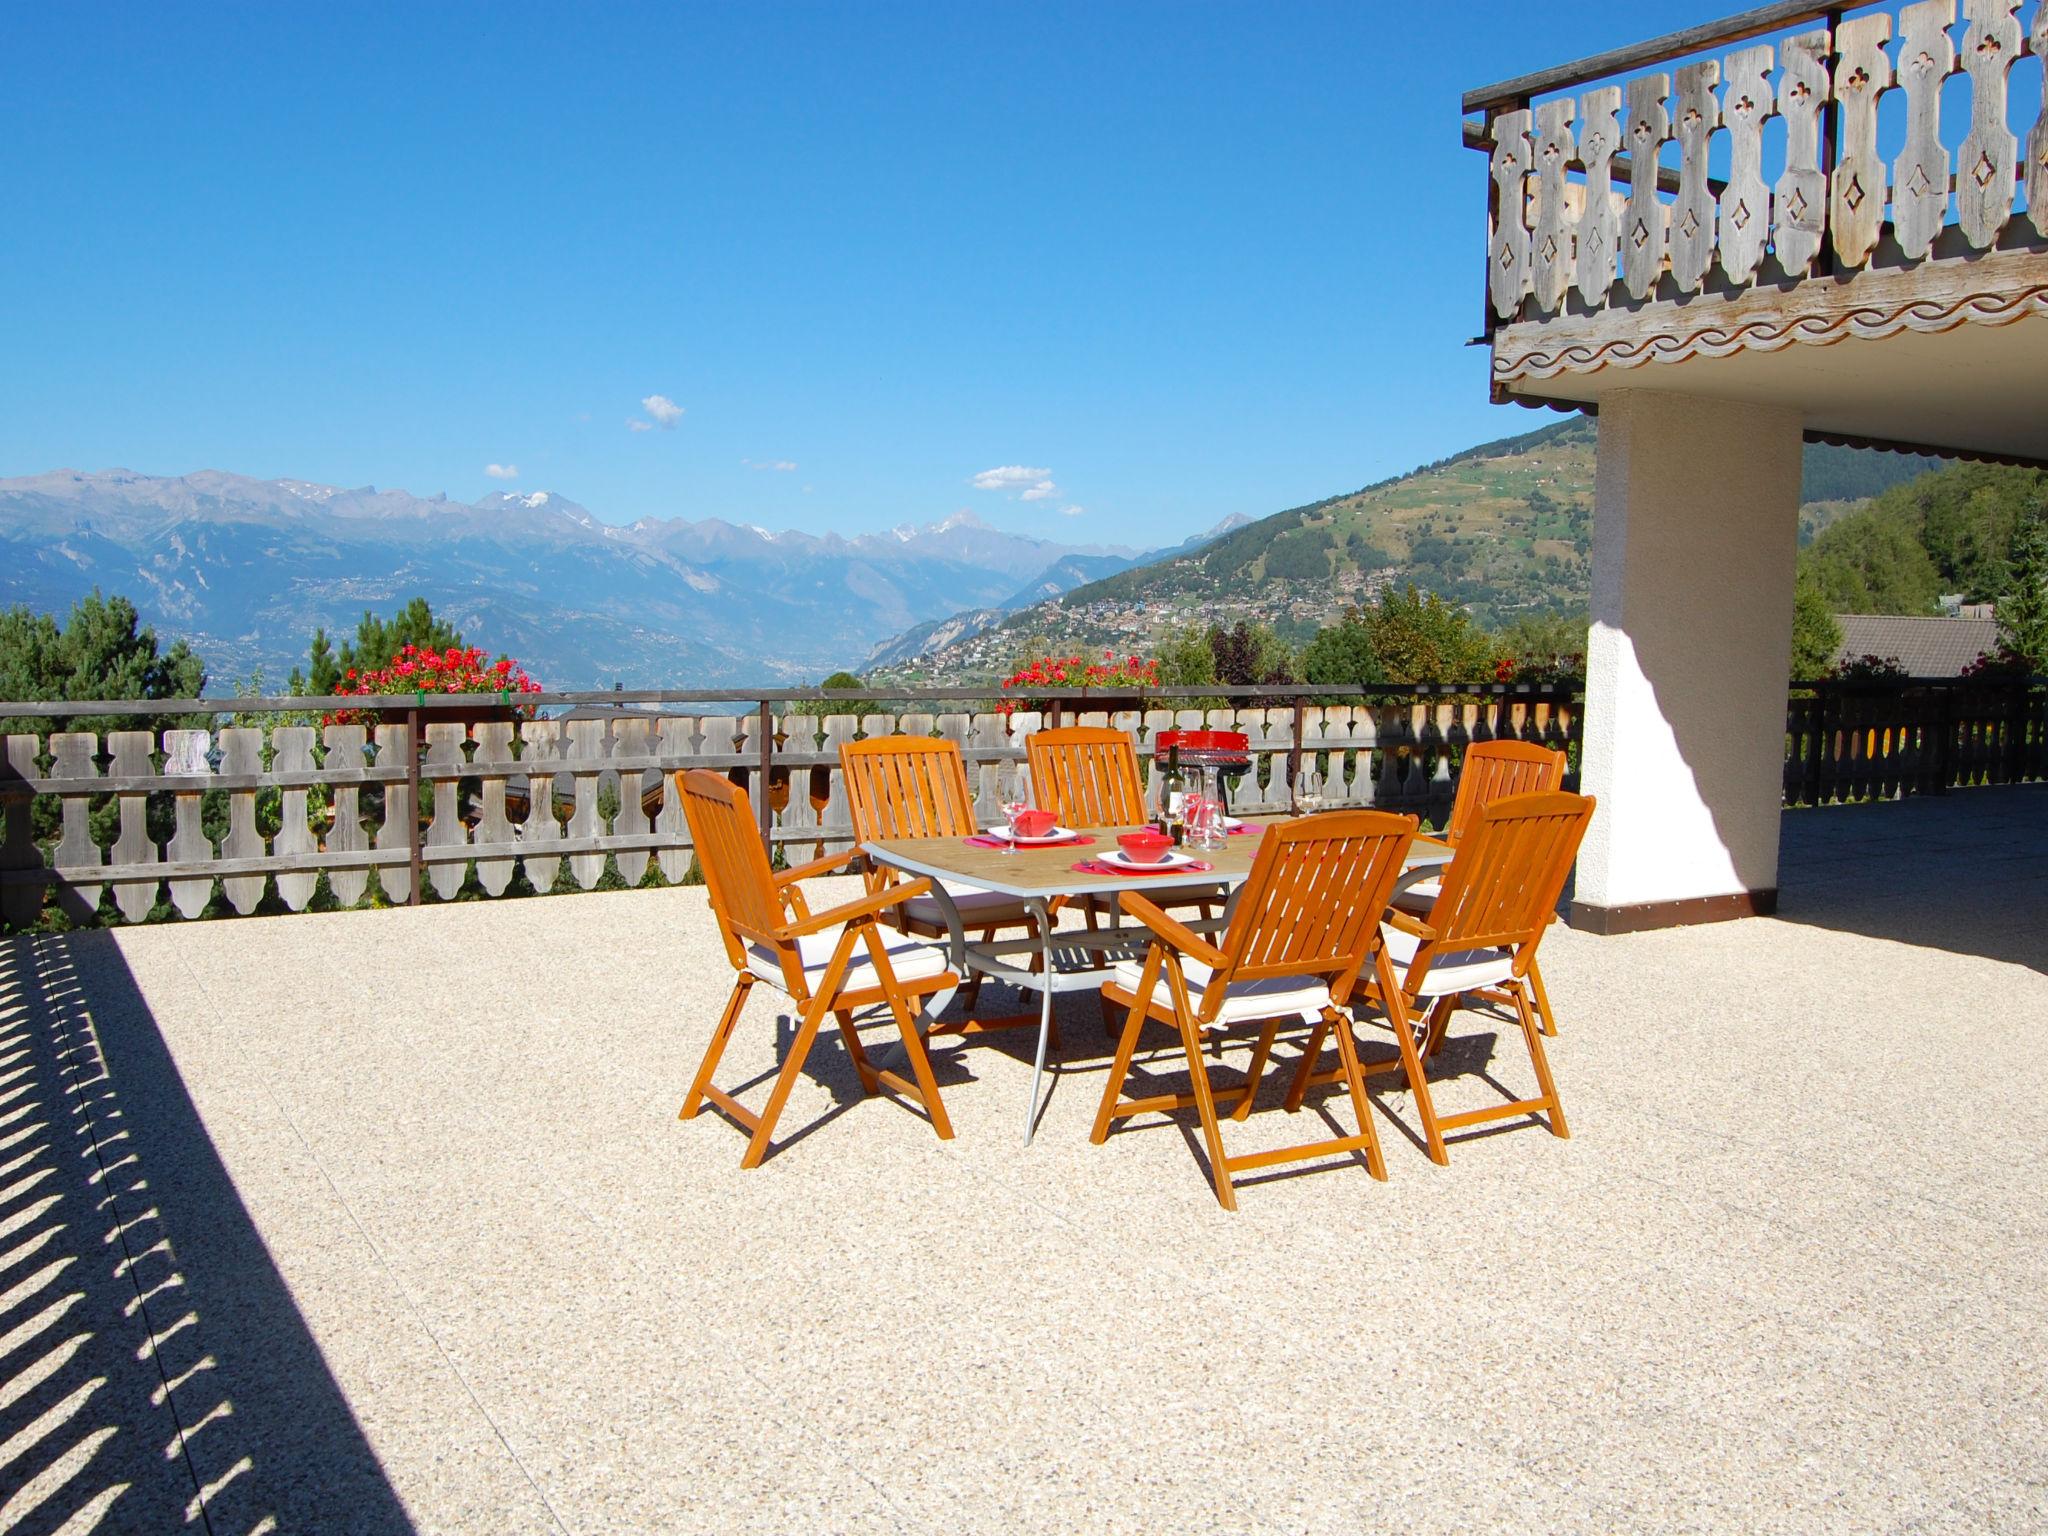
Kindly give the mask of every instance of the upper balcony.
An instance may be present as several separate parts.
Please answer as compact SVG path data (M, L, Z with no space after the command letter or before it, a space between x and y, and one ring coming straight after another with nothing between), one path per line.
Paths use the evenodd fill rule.
M2048 449L2048 126L2041 59L2048 54L2048 0L1961 0L1920 0L1902 7L1781 4L1471 91L1464 98L1466 142L1491 154L1486 325L1494 399L1591 405L1613 389L1650 388L1802 406L1809 435L2039 461Z

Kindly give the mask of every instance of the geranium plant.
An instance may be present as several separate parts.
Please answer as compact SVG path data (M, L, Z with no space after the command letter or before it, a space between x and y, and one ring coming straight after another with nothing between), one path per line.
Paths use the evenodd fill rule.
M487 662L480 648L452 646L442 650L406 644L386 667L370 669L349 668L334 689L336 696L400 696L426 694L496 695L521 718L532 718L533 707L511 705L513 696L543 692L542 686L509 656ZM343 707L323 715L323 724L374 723L375 713Z
M1035 695L1086 688L1107 692L1136 692L1161 686L1159 663L1133 654L1119 659L1111 649L1104 649L1100 663L1079 656L1039 658L1004 678L1002 685L1005 694ZM1005 697L997 702L998 711L1007 715L1028 702L1028 698Z

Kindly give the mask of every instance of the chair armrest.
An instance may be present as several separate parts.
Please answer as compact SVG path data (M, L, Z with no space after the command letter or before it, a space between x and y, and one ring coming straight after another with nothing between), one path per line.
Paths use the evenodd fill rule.
M1119 894L1119 905L1126 914L1140 921L1159 938L1178 951L1214 969L1224 967L1228 958L1222 950L1170 916L1155 904L1135 892L1126 891Z
M1433 941L1437 937L1436 932L1429 924L1397 908L1390 907L1383 917L1383 921L1425 942Z
M870 917L888 908L925 893L932 887L928 877L918 877L787 924L777 930L778 938L785 940L864 917Z
M1446 849L1453 849L1455 845L1443 836L1427 833L1417 833L1413 839L1414 844Z
M848 865L861 856L862 849L855 847L827 856L776 873L773 878L776 888L781 889L802 880L822 875Z

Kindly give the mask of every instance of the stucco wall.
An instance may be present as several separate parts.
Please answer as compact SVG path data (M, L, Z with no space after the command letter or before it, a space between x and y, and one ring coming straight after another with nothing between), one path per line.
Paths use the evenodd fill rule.
M1578 865L1577 901L1611 907L1775 889L1802 444L1798 411L1643 390L1618 393L1603 401L1599 421L1583 784L1601 800Z

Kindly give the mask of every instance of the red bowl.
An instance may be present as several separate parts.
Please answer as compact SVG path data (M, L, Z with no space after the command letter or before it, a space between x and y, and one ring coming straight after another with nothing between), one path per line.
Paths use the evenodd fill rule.
M1125 855L1134 862L1149 864L1162 862L1172 847L1172 839L1155 829L1119 835L1118 845Z
M1013 823L1016 834L1024 838L1042 838L1053 832L1057 825L1057 814L1046 810L1026 810L1017 814Z

